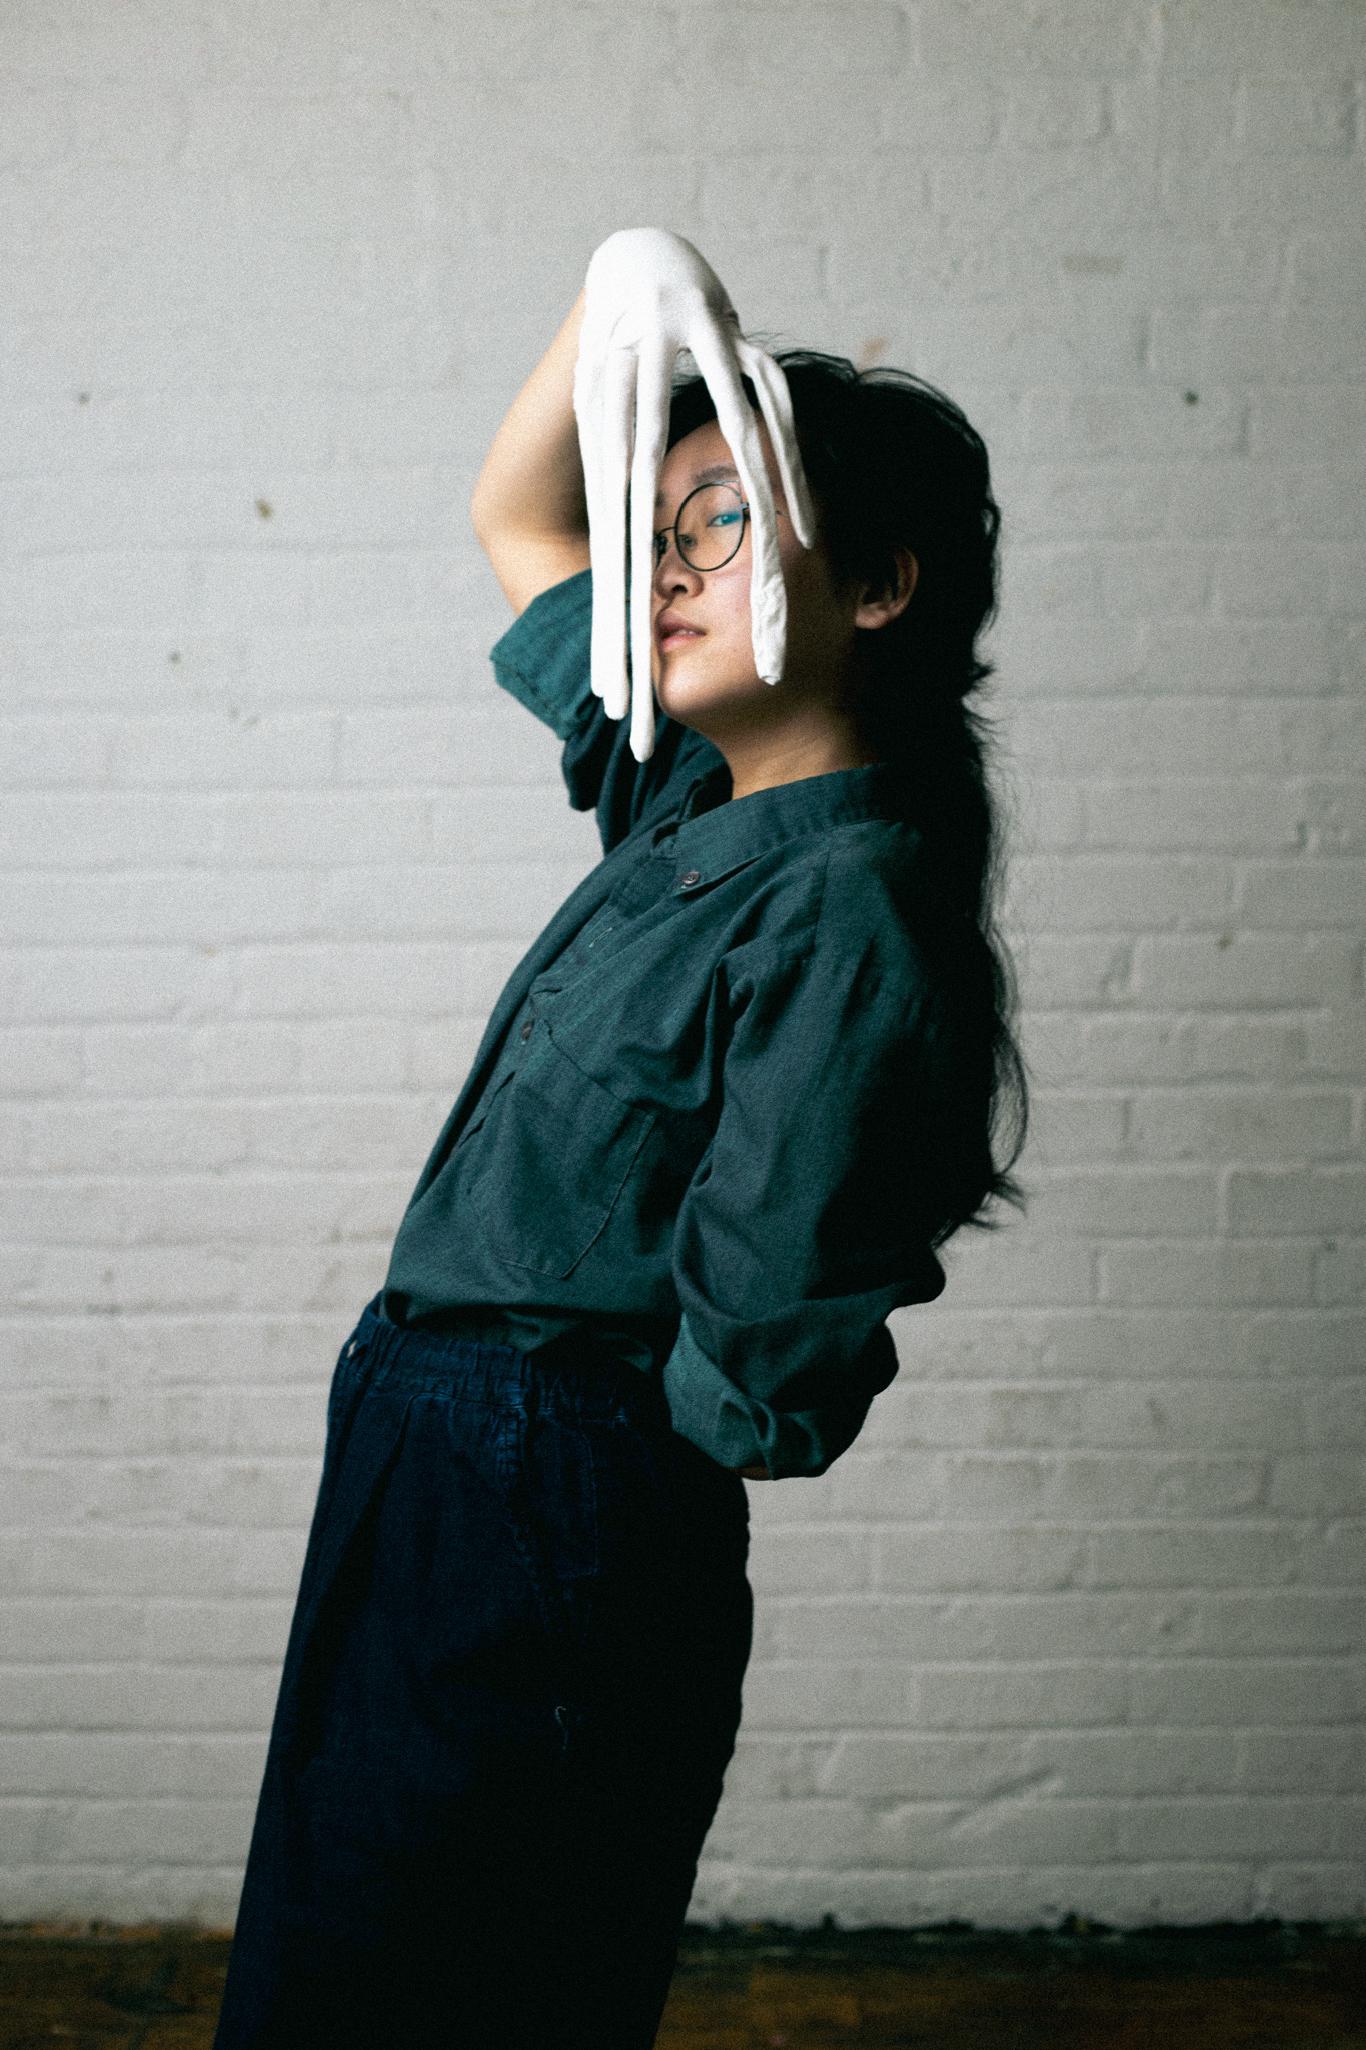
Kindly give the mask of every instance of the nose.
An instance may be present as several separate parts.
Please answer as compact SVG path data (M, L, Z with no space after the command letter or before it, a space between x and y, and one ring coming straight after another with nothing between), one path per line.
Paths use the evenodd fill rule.
M695 588L700 581L700 573L687 564L678 552L675 535L670 531L665 550L652 574L652 586L659 595L676 588Z

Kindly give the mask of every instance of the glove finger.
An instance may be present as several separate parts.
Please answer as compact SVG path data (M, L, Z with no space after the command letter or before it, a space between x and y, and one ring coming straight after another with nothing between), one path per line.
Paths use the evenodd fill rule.
M775 683L781 679L785 656L787 606L772 497L757 420L743 393L733 339L718 328L705 325L690 336L688 344L717 409L718 424L738 467L750 511L752 554L751 591L752 640L757 672L764 682Z
M798 539L807 550L815 546L817 535L817 512L804 469L787 379L783 368L767 352L743 338L735 346L741 366L756 387L776 455L788 507Z
M632 724L630 745L637 762L648 760L654 748L655 700L652 671L653 633L652 615L654 500L668 429L670 387L678 346L659 335L641 343L636 394L636 426L630 490Z
M573 377L572 395L589 527L591 583L595 615L606 576L604 545L607 521L602 495L602 423L604 411L604 368L601 354L592 348L586 324ZM604 677L590 657L590 684L595 693L601 698Z
M626 715L629 699L626 634L626 499L633 436L636 359L632 349L615 349L608 354L604 368L602 417L598 461L599 535L593 533L590 514L590 557L594 573L591 633L591 658L594 688L602 698L606 715L616 720Z

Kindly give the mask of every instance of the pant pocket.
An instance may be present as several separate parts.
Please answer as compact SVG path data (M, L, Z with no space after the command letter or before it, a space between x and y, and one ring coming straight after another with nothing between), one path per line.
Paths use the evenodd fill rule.
M584 1689L583 1665L590 1653L601 1561L597 1470L589 1427L570 1417L534 1408L508 1411L498 1440L499 1465L512 1535L534 1590L552 1658L552 1686L556 1699L558 1725L563 1733Z

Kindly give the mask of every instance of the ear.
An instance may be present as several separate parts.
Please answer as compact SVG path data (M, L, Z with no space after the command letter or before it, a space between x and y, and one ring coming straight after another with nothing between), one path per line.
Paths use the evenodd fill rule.
M918 560L911 550L899 545L894 551L894 571L892 580L867 585L854 615L853 625L860 628L877 628L885 625L901 614L909 603L918 581Z

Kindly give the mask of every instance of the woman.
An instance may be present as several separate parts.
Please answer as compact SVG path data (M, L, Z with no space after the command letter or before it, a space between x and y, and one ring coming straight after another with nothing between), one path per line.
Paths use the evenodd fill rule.
M821 528L815 549L800 546L764 434L789 610L782 684L759 680L749 631L749 513L705 383L685 382L673 394L650 589L658 718L646 761L589 687L590 549L571 395L582 295L496 436L472 502L476 532L518 617L492 652L497 679L557 732L571 804L595 810L605 853L514 971L402 1219L385 1284L340 1355L329 1398L327 1447L248 1863L216 2050L445 2045L643 2050L654 2041L703 1844L735 1743L752 1628L745 1479L818 1476L849 1446L898 1366L886 1316L944 1288L935 1249L999 1197L1016 1203L1027 1107L1008 963L992 927L998 844L973 691L991 672L974 645L994 609L998 520L984 447L956 406L917 379L804 352L781 357ZM1013 1115L1012 1151L997 1164L992 1135L1003 1107Z

